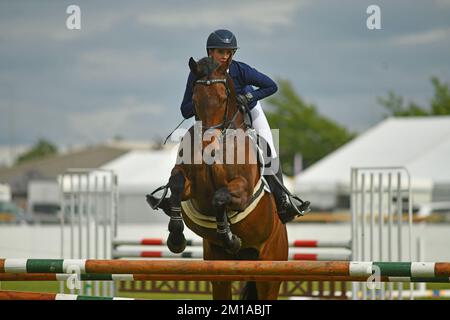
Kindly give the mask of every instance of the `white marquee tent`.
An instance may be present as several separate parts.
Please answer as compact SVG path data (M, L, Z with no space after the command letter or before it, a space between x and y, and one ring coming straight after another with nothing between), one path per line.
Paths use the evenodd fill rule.
M348 193L350 181L350 171L352 167L368 167L401 166L407 168L412 178L413 199L416 203L432 201L432 194L440 194L440 198L445 197L450 185L450 116L434 116L432 117L415 117L389 118L383 121L297 175L295 179L295 191L304 198L309 200L319 208L329 209L336 208L338 196Z
M162 150L139 150L131 151L103 166L102 169L107 169L112 170L118 175L119 197L119 221L131 223L150 222L168 222L168 217L164 214L162 210L155 211L151 209L145 200L145 195L150 193L158 187L167 183L170 176L171 171L175 164L178 144Z

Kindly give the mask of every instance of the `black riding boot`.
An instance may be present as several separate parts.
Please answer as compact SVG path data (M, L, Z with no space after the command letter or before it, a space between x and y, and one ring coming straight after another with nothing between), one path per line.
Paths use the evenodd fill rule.
M276 203L278 214L281 221L284 224L294 219L295 217L300 216L299 212L306 211L309 206L309 202L305 201L304 203L297 206L298 211L296 210L288 199L286 192L282 189L271 174L269 175L264 175L265 179L269 184L271 190L274 196ZM283 185L283 180L282 173L281 164L279 164L278 169L276 176Z

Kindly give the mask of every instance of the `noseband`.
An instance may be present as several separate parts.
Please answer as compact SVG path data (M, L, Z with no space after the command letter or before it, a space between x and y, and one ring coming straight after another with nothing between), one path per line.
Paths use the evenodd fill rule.
M206 79L196 80L193 85L199 84L208 86L220 83L224 84L226 91L226 106L222 122L216 125L204 128L207 130L212 129L219 129L222 131L222 135L224 134L226 130L230 128L230 127L234 122L239 112L239 108L237 108L237 109L230 120L227 119L230 90L228 84L228 80L227 78L224 78L220 79Z

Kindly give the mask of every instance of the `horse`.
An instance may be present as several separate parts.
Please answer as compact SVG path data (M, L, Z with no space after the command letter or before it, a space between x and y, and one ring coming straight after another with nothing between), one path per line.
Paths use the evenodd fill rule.
M286 261L288 257L288 242L286 226L279 220L273 195L266 189L260 170L260 161L251 135L247 134L251 129L245 120L245 111L238 105L233 81L227 71L231 58L224 64L220 65L208 56L196 62L192 57L188 60L190 69L195 78L193 93L193 99L196 119L200 120L202 125L201 130L196 133L194 126L190 128L181 142L176 164L172 170L162 198L158 199L154 194L158 189L146 197L147 201L154 209L161 208L170 218L167 245L172 252L180 253L186 248L186 240L183 233L185 222L186 226L203 239L203 260L257 260ZM260 300L277 299L281 282L277 281L257 282L247 281L244 286L240 298L246 300ZM212 291L213 299L232 300L231 281L212 281ZM231 129L244 131L245 160L239 162L239 149L228 133ZM224 163L219 161L210 163L204 159L204 152L209 148L213 157L222 150L222 155L233 153L232 160ZM210 139L204 139L195 147L196 135L210 133ZM164 198L170 188L170 198Z

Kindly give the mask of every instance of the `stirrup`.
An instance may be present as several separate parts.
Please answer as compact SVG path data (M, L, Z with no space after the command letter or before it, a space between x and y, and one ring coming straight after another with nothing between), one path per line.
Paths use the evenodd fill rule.
M311 211L310 204L311 204L310 201L303 201L298 197L295 195L288 195L288 199L290 203L294 209L297 213L296 217L303 216L309 212ZM293 199L301 203L301 204L302 205L298 206L294 203Z
M310 202L308 201L304 201L297 196L291 193L278 178L273 172L270 176L287 196L288 196L289 200L289 201L296 209L301 215L305 214L310 211L308 209ZM301 207L300 205L301 210L299 211L297 207L293 202L291 198L301 203Z
M153 210L157 210L160 208L164 210L164 209L160 207L161 204L165 199L169 188L167 184L158 188L148 195L147 193L146 198L146 200L147 202ZM164 190L162 195L161 198L157 198L154 194L161 190Z

